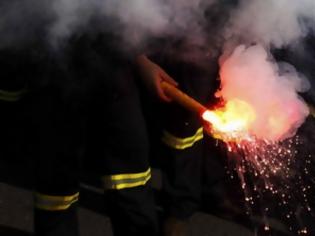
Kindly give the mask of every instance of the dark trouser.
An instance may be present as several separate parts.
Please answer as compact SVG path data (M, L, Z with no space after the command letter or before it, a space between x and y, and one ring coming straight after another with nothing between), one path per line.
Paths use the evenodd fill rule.
M26 129L25 113L24 109L25 103L23 99L16 101L7 101L1 99L1 90L0 92L0 104L1 110L0 125L2 136L1 134L0 141L1 145L0 152L0 157L8 162L14 163L26 163L26 147L24 137Z
M150 117L154 112L147 114L151 124L150 129L151 139L153 146L151 154L154 158L155 163L162 173L162 184L161 199L166 211L166 215L182 219L187 219L199 209L201 194L201 183L203 151L204 151L203 142L203 132L202 125L197 115L191 114L176 104L171 104L166 108L164 104L158 116ZM156 117L161 121L161 113L164 117L162 124L156 121ZM158 106L150 106L155 108Z
M197 117L186 114L186 116L182 116L178 113L169 112L168 114L175 120L168 122L162 134L162 140L161 167L163 175L163 190L165 194L166 204L168 215L183 219L189 218L191 215L199 209L201 193L201 175L203 151L203 131Z
M112 221L114 235L157 235L157 222L154 205L153 195L148 184L151 174L148 159L148 144L145 124L140 107L136 87L131 77L124 76L109 78L114 81L112 86L103 86L95 87L84 103L85 108L81 110L75 105L62 101L56 91L46 91L37 96L40 100L33 110L37 111L34 120L34 126L37 130L35 171L36 175L35 214L35 230L37 235L44 236L70 236L78 235L76 212L76 203L78 199L79 161L84 140L83 135L87 133L87 150L86 157L96 162L96 170L102 177L108 214Z
M79 148L82 144L81 140L83 128L79 123L80 118L73 105L69 101L65 102L59 90L55 89L46 89L34 94L29 98L32 127L33 131L32 147L33 169L35 188L34 198L35 202L34 223L35 235L46 236L64 235L71 236L78 236L77 212L76 212L79 188Z
M158 157L161 167L163 178L163 197L168 215L181 219L187 219L200 208L202 184L202 161L204 153L203 132L201 120L198 114L193 114L176 104L172 104L163 105L162 110L163 120L161 136L161 144L160 149L162 149ZM163 60L160 64L172 77L178 81L180 89L198 101L205 105L209 102L214 90L213 81L216 75L216 67L211 71L206 71L191 63L179 62L172 64L175 60L171 60L163 64ZM211 61L208 66L211 67Z
M130 235L157 235L158 228L153 195L149 182L151 175L151 171L148 158L149 154L148 139L145 121L142 112L137 88L130 76L119 76L116 81L119 83L119 78L124 80L119 87L119 84L113 92L113 97L110 103L104 97L104 93L100 91L98 98L94 103L95 107L89 106L95 111L101 108L101 113L90 116L92 118L89 122L89 135L88 158L103 157L95 161L98 167L98 171L102 176L102 181L105 192L105 198L107 209L107 213L111 219L114 234L119 236ZM96 116L98 120L93 120ZM95 113L91 110L90 114Z
M79 234L77 214L77 205L72 203L72 206L65 210L46 210L35 208L34 214L35 230L35 235L48 236L55 236L59 235L61 236L65 235L72 236L78 236Z
M137 187L113 191L105 193L105 198L107 206L107 211L109 216L110 216L113 229L115 236L117 235L121 236L128 235L136 236L137 235L158 235L157 230L157 220L155 214L155 209L151 199L153 199L153 194L149 186L142 186L141 187Z

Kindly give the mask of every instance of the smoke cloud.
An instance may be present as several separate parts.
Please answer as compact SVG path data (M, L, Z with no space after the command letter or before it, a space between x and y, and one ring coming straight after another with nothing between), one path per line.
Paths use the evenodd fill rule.
M155 31L160 31L167 26L166 12L161 4L157 4L159 1L146 0L136 0L131 2L110 0L54 0L52 10L55 14L56 19L49 30L50 37L53 43L66 39L73 34L81 31L90 32L94 30L99 32L103 31L121 35L123 39L127 42L129 46L138 44L151 34L152 37Z
M141 48L154 37L173 37L184 38L189 41L191 45L201 45L205 48L220 47L216 45L210 45L209 38L225 38L219 42L225 45L221 62L221 70L220 77L222 81L220 96L227 99L239 96L255 106L261 117L253 129L261 135L260 125L274 138L290 136L306 117L308 113L305 105L297 93L307 90L306 83L292 66L283 63L278 65L271 56L270 49L288 47L297 48L310 31L315 30L315 0L240 0L234 5L235 0L135 0L131 1L113 0L9 0L0 2L0 49L20 46L42 40L52 47L58 47L74 34L97 31L110 32L121 37L120 44L130 48ZM270 110L276 111L278 117L288 126L281 128L281 132L276 130L272 131L270 125ZM223 23L219 20L212 21L208 9L215 9L219 4L223 10L233 6L231 12L220 12L213 18L229 18Z
M82 28L88 29L95 28L121 36L122 44L128 47L141 47L153 38L168 36L182 38L188 38L193 43L204 43L205 36L203 27L205 26L205 10L217 0L193 0L189 1L175 0L134 0L134 1L110 0L53 0L53 10L56 16L56 19L50 31L50 36L54 41L66 38ZM95 19L97 19L97 23L95 25Z
M205 17L207 10L219 5L225 8L236 0L193 0L189 1L177 0L136 0L132 1L112 0L44 0L40 1L32 0L12 0L0 2L0 18L0 48L18 44L22 42L41 37L48 41L53 45L81 31L90 31L94 29L108 31L121 35L123 39L131 45L140 45L153 37L171 36L188 38L191 42L207 43L206 38L213 33L213 28L218 26L209 24L209 18ZM220 25L225 33L226 42L238 38L243 41L256 42L277 47L285 46L297 41L308 33L310 28L314 29L315 9L315 2L311 0L302 0L298 1L292 0L239 0L238 5L234 7L227 25ZM215 17L223 17L229 13L223 12L221 16Z
M0 6L0 15L1 13L0 22L0 49L6 48L19 47L32 42L37 41L43 37L43 30L48 26L50 21L52 17L51 12L49 9L50 3L46 0L39 1L33 0L21 0L23 1L15 0L11 0L9 1L1 1Z
M293 0L239 0L239 7L234 10L230 19L229 25L226 29L226 37L237 37L250 43L254 42L273 46L277 48L283 47L298 42L309 33L309 31L315 28L314 19L315 21L315 1L311 0L301 0L297 1Z
M26 41L37 39L39 31L52 46L57 46L74 34L82 32L89 32L94 30L110 32L115 34L119 34L124 41L129 46L139 46L153 37L170 36L180 37L184 35L192 40L202 41L204 37L204 33L202 28L205 24L204 14L206 8L212 5L217 0L194 0L190 1L174 0L136 0L132 1L112 0L53 0L49 1L45 0L41 1L31 0L11 0L0 4L0 12L1 16L0 25L0 48L17 45Z

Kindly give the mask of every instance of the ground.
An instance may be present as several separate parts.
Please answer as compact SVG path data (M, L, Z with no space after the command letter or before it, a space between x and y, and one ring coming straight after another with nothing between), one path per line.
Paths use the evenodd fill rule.
M23 183L13 179L9 181L8 175L14 176L14 174L22 174L21 169L9 167L6 163L1 163L1 176L6 175L6 178L3 177L0 183L0 235L11 236L23 236L32 235L33 229L33 198L31 188ZM88 184L81 183L82 195L79 211L79 224L81 236L108 236L112 235L110 221L108 217L102 213L102 204L101 190ZM224 219L214 215L199 212L190 219L188 231L190 235L197 236L247 236L258 235L253 231L231 220ZM25 178L22 179L25 183Z

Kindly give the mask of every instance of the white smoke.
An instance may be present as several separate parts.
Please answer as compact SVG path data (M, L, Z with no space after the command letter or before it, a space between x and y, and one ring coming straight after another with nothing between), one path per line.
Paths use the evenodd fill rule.
M129 40L130 45L132 44L139 43L144 38L155 31L160 31L163 27L165 28L168 22L164 15L163 10L161 5L157 5L156 1L148 0L137 0L128 2L124 1L106 0L54 0L52 10L55 14L56 18L52 26L49 30L50 37L53 42L57 42L61 40L66 39L70 36L83 28L83 31L90 31L94 27L98 30L111 31L116 34L120 34ZM96 26L94 21L91 25L89 21L96 18L98 19Z
M0 12L1 16L0 21L0 47L7 47L6 41L10 41L13 37L17 44L24 41L29 38L39 36L31 32L39 29L47 34L47 40L54 45L68 38L75 33L82 31L89 31L93 28L100 30L111 31L116 34L120 34L130 45L138 45L153 37L157 36L174 35L179 37L184 35L188 37L193 35L192 39L198 38L199 42L203 36L202 28L205 22L204 15L205 9L217 0L193 0L189 1L177 0L135 0L131 1L115 0L53 0L49 1L45 0L41 1L31 0L10 0L0 3Z
M141 43L155 36L167 35L184 36L202 42L205 36L211 34L211 28L204 28L207 23L205 12L215 4L226 5L234 0L192 0L188 1L182 0L135 0L131 1L115 0L44 0L40 1L32 0L8 0L0 3L0 34L0 45L13 38L17 41L22 41L31 37L37 37L31 32L41 27L48 33L47 40L56 41L67 38L82 28L101 28L119 33L129 40L131 44ZM266 45L270 44L279 47L293 43L307 34L310 28L314 28L314 21L308 21L315 18L315 1L311 0L239 0L239 4L232 12L228 26L225 30L227 39L238 37L252 41L258 41ZM99 18L98 23L89 24L92 18ZM115 26L114 20L118 20L120 28Z
M81 0L55 0L51 2L51 10L55 17L55 18L52 24L49 28L48 33L49 31L49 36L51 40L55 44L59 40L70 37L76 30L82 26L86 25L91 17L95 11L93 1Z
M55 47L76 33L97 30L102 30L120 35L126 47L141 47L149 40L155 37L171 36L180 38L184 37L190 41L192 45L208 44L206 38L213 33L213 27L209 26L209 19L205 15L207 9L211 8L216 4L227 4L234 0L135 0L131 1L115 0L43 0L39 1L33 0L8 0L0 3L0 48L15 46L41 37ZM295 105L301 102L297 94L299 90L297 85L301 85L301 78L297 75L296 71L291 69L280 76L280 67L271 60L266 60L266 55L270 56L269 48L282 48L294 45L299 45L301 41L310 31L315 29L315 0L239 0L232 11L226 25L221 25L224 36L225 49L221 58L221 78L226 82L222 83L222 97L229 97L224 92L230 82L238 89L237 83L232 83L238 77L240 85L245 82L253 94L259 94L264 84L272 86L267 96L273 97L271 93L280 94L286 94L289 101L296 99ZM243 66L242 74L253 76L245 77L245 81L237 74L240 62ZM258 47L247 47L240 49L239 44L249 45L254 44ZM264 75L273 78L274 84L262 78ZM301 122L302 118L293 123L291 127L298 127ZM231 77L235 73L234 80L223 78L226 73ZM305 118L306 114L304 109L297 108ZM253 74L253 69L259 72L259 77ZM225 71L235 71L229 74ZM287 105L284 101L279 103ZM212 45L202 45L207 47Z
M271 45L277 48L290 45L290 44L295 43L308 34L311 29L315 27L314 21L315 19L315 1L311 0L262 0L240 0L239 7L233 11L230 21L230 25L226 30L227 37L236 36L254 42L258 42L267 45Z
M56 16L56 20L50 30L50 34L53 39L61 39L69 36L79 28L83 26L92 27L96 25L88 25L90 19L94 17L100 19L96 28L114 32L121 35L130 46L138 46L147 40L156 37L171 35L179 37L185 35L185 37L194 36L191 40L202 40L203 36L202 28L205 22L204 15L205 9L215 2L215 0L193 0L189 1L177 0L135 0L131 1L113 0L53 0L53 10Z
M52 16L48 6L50 6L49 1L45 0L39 1L33 0L25 1L11 0L9 1L1 1L0 4L0 48L16 47L37 39L43 36L41 34L43 28L47 27L48 23Z

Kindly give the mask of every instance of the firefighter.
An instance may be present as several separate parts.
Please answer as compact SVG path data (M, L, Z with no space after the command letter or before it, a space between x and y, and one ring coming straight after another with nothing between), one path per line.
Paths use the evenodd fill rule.
M164 235L184 235L187 222L190 218L200 207L201 195L202 161L204 152L203 139L203 125L197 114L193 114L176 104L170 103L160 105L158 118L161 122L157 125L159 130L155 132L156 136L160 137L160 140L154 139L153 143L159 143L153 152L159 163L162 173L163 183L162 192L163 204L166 211L166 218L164 224ZM186 48L185 42L172 41L168 40L168 48L164 48L163 53L159 52L155 55L152 55L152 60L164 69L172 78L176 78L180 89L198 101L204 104L208 103L214 87L212 78L216 78L217 70L213 67L216 63L206 56L199 57L196 63L181 57L183 48ZM206 69L212 66L212 70ZM178 47L182 43L182 48ZM175 53L174 48L178 49ZM145 73L141 76L147 76ZM153 106L155 110L157 106ZM152 119L156 119L156 115Z
M33 135L31 146L32 171L34 182L34 227L35 235L67 235L71 236L78 235L77 220L77 204L79 196L79 160L78 149L82 143L80 138L82 130L80 124L81 116L75 100L74 93L69 89L71 78L66 68L66 59L60 55L56 56L56 54L43 47L39 53L41 60L37 62L38 72L32 88L32 92L29 96L29 101L28 108L30 115L30 124ZM73 86L71 90L76 90ZM83 100L80 96L78 99Z
M77 69L82 65L87 65L87 73L93 73L84 76L92 77L97 80L92 89L94 97L90 102L89 111L90 116L93 120L89 121L89 151L89 156L98 156L101 152L102 156L98 161L98 171L102 176L103 185L105 192L107 211L111 219L115 235L157 235L158 227L152 190L148 183L151 177L151 170L149 162L149 148L146 125L141 108L138 91L135 81L134 73L135 67L146 68L147 72L156 70L153 64L144 64L141 56L137 57L124 56L118 47L110 45L110 42L117 42L113 39L108 40L111 36L102 34L93 40L80 38L77 51L82 55L82 61L76 59ZM155 96L165 97L159 86L159 77L154 77L144 82ZM111 134L103 139L96 139L92 137L101 137L105 134ZM171 78L165 77L165 81L176 84ZM77 73L83 73L79 69Z
M30 77L29 68L31 63L27 56L29 52L27 50L19 49L0 49L1 78L0 85L0 101L2 114L1 119L1 128L2 132L1 141L2 145L1 152L1 157L6 159L7 161L20 160L24 156L25 146L23 140L25 128L24 112L25 96L27 93L27 84ZM19 70L15 69L19 67Z
M215 159L215 152L210 153L211 157L205 157L205 155L209 155L209 151L205 149L204 136L203 125L197 114L193 114L176 104L168 103L159 106L150 104L151 107L159 107L159 114L149 112L148 118L156 129L152 131L153 143L159 143L159 145L155 145L155 149L152 153L157 159L162 172L163 182L162 193L163 203L166 211L165 215L164 234L168 236L183 235L187 233L188 220L200 209L204 178L205 165L203 158L208 158ZM219 86L218 73L218 59L220 55L222 43L218 33L226 21L225 17L229 14L221 14L230 9L225 2L212 5L205 9L203 13L209 25L205 27L206 31L211 28L211 34L208 33L204 43L198 43L198 40L194 40L194 34L181 32L181 36L176 35L157 39L152 44L151 49L148 53L148 57L162 68L173 78L177 81L180 89L201 103L210 107L217 102L214 95ZM223 168L215 174L215 178L221 177ZM157 116L160 122L155 122ZM147 76L145 73L140 76ZM161 140L156 140L157 136Z
M151 60L144 56L139 56L134 64L135 54L126 55L118 44L123 41L111 34L93 32L73 37L62 56L47 60L47 68L43 67L43 78L48 77L49 83L42 86L38 91L39 102L34 101L34 123L38 128L36 153L37 163L37 185L35 197L36 206L35 219L35 229L38 235L77 235L76 207L79 196L78 179L79 172L78 161L80 149L85 142L83 136L87 135L86 153L89 159L96 158L98 163L97 170L102 176L108 213L111 219L115 235L156 235L157 225L152 193L148 184L151 174L148 158L149 153L147 133L134 78L134 67L135 63L145 88L165 102L169 100L160 87L160 82L164 80L176 86L177 84L154 61L159 63L173 76L179 79L180 88L203 103L211 93L207 68L212 62L205 58L206 63L201 67L190 60L162 54ZM174 218L180 221L188 219L198 208L200 196L200 175L203 131L198 117L171 103L162 110L163 127L162 138L165 155L162 166L164 174L164 183L170 222ZM168 44L170 49L178 43L177 39ZM184 52L187 45L180 43Z
M105 33L87 34L72 37L62 54L48 56L46 66L42 66L42 79L48 83L41 82L37 93L34 92L34 99L32 111L36 114L33 118L34 129L37 130L34 149L36 158L35 229L36 235L46 236L61 235L71 236L78 235L77 218L77 207L79 196L80 157L85 146L84 154L89 161L93 159L97 163L95 171L101 176L107 213L111 220L114 235L158 235L158 226L152 192L149 183L151 176L151 170L148 158L148 141L145 123L133 74L135 66L143 71L150 73L157 70L154 64L145 64L142 57L131 56L120 50L112 36ZM150 77L145 83L155 95L167 100L159 86L160 77ZM163 75L163 80L176 84L171 78Z

